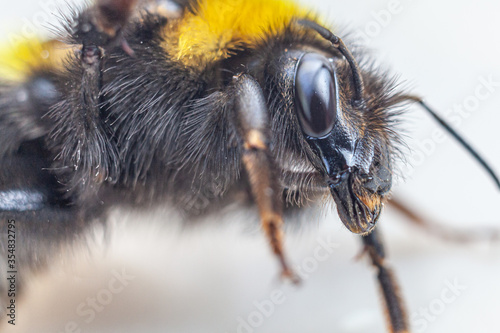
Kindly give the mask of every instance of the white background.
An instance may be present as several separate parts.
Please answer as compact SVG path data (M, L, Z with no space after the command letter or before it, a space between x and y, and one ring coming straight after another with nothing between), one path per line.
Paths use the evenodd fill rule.
M359 250L358 240L345 229L334 213L323 219L319 213L306 218L302 223L313 226L288 237L287 247L293 262L299 264L306 258L312 258L318 239L333 239L338 246L326 261L321 262L299 289L280 284L277 278L278 267L269 252L261 234L256 230L244 233L239 229L241 219L255 219L254 210L236 214L227 211L225 222L180 232L175 227L148 223L151 217L117 214L113 218L119 228L111 237L111 246L102 260L99 253L90 259L79 253L50 273L39 277L19 310L16 331L63 332L68 321L75 321L83 332L143 331L174 332L235 332L239 317L246 318L256 311L254 303L269 299L272 289L281 289L287 297L252 332L266 332L386 332L373 274L366 262L352 260ZM398 75L402 84L421 96L444 115L474 95L482 76L500 83L499 2L486 0L460 1L316 0L309 3L336 26L368 35L367 44L378 63ZM388 208L380 221L380 227L386 237L392 264L398 275L410 314L419 320L421 308L429 308L433 318L415 326L414 332L497 332L500 309L500 244L455 244L442 242L406 223L404 218ZM499 191L477 164L450 138L426 156L422 163L414 163L414 171L404 173L406 180L396 186L394 194L422 213L453 228L477 229L485 225L500 227L498 211L500 200ZM496 87L494 93L479 102L479 107L470 111L458 129L500 173L499 134L500 114L500 87ZM105 289L113 269L125 268L135 279L88 324L74 312L81 302ZM25 28L46 14L41 8L43 0L17 0L3 5L0 17L0 31L5 40ZM413 107L404 117L403 128L411 151L418 151L419 143L430 138L437 125L421 110ZM467 287L454 301L440 308L442 294L449 295L446 281L455 281ZM390 3L397 4L398 12L388 16L379 14L394 7ZM163 221L173 217L155 217Z

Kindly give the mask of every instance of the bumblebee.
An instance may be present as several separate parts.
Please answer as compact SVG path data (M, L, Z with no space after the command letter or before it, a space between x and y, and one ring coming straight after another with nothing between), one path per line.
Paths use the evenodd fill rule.
M367 58L329 30L319 17L291 1L281 0L202 0L196 1L98 0L88 8L78 9L64 18L64 27L59 33L59 39L50 41L26 40L5 51L0 69L0 227L4 236L11 221L15 220L18 242L24 246L17 251L18 280L21 284L26 270L43 267L59 249L60 244L73 242L94 224L105 220L111 208L123 205L143 208L168 202L176 206L189 220L222 207L241 194L250 198L257 208L263 230L280 265L283 277L298 282L284 251L283 217L285 211L306 205L308 201L327 200L335 202L340 219L349 230L361 236L364 248L376 270L388 315L390 332L410 332L407 316L395 279L386 261L383 245L375 227L390 193L400 138L394 127L401 105L417 101L466 146L471 148L419 98L398 90L394 79L370 66ZM7 247L2 245L2 260L8 256ZM0 283L2 298L8 293ZM476 155L494 177L493 171Z

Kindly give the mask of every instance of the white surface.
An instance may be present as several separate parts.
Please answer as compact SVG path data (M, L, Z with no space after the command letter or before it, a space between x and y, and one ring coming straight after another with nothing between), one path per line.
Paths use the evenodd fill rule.
M66 323L73 319L84 332L154 332L236 332L239 317L246 318L256 311L254 303L269 299L273 289L281 289L286 298L253 332L364 332L386 332L372 272L365 263L351 260L359 250L355 237L347 232L333 213L324 224L316 218L307 218L304 223L321 226L286 239L292 261L298 264L312 257L318 244L316 239L331 239L338 245L326 261L321 261L300 289L280 284L277 279L277 266L258 230L244 235L237 229L246 215L227 215L225 224L181 232L171 227L145 227L148 216L127 218L133 226L123 227L113 237L106 259L96 263L76 255L75 264L38 279L18 313L19 324L13 332L64 332ZM356 32L377 26L382 28L367 41L376 59L401 77L402 82L427 99L442 114L474 94L481 77L492 76L495 81L500 81L499 4L493 1L399 1L401 11L393 15L383 27L376 21L373 14L388 9L390 1L349 1L331 0L309 2L336 23ZM500 246L446 244L406 225L397 214L388 210L380 221L410 314L415 315L415 332L497 332L500 309ZM429 216L448 222L450 228L475 228L485 224L500 227L498 214L499 192L482 170L453 140L447 139L410 172L404 171L407 181L398 185L394 193ZM500 172L499 135L500 113L500 86L457 127L488 160ZM112 278L112 270L124 268L136 278L88 323L75 313L76 308L90 296L98 294ZM2 5L0 31L18 31L44 13L38 1L19 0ZM404 128L409 146L416 152L418 143L429 138L437 126L424 112L415 108L405 116ZM452 301L445 303L451 296L447 282L455 280L467 287ZM437 314L423 322L422 309L429 308Z

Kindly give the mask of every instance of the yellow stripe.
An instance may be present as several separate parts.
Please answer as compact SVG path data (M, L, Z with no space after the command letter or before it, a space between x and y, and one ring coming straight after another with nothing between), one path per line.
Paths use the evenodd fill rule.
M245 47L251 47L258 44L264 37L282 32L296 17L315 19L310 13L293 2L284 0L200 0L195 13L189 12L176 24L168 26L165 32L167 37L163 48L174 57L187 65L201 65L229 57L232 51Z
M17 43L14 46L4 45L0 48L0 80L4 80L18 82L22 81L35 70L50 69L60 66L67 53L70 51L66 45L56 41L50 41L46 42L36 39L27 39Z

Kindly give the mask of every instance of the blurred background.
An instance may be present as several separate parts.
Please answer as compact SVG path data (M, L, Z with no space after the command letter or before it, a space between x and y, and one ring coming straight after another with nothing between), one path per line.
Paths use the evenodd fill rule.
M98 230L102 235L88 247L77 248L55 259L51 270L35 278L18 311L18 323L15 329L2 327L7 332L233 332L244 333L315 332L376 333L387 332L374 273L366 260L354 260L360 250L358 238L345 229L334 211L311 210L301 217L303 229L288 232L286 246L291 260L303 272L304 283L298 288L279 281L278 267L257 225L256 211L229 207L219 216L206 218L213 221L185 230L168 209L145 213L114 212L109 230ZM402 86L423 97L444 117L455 122L456 127L491 164L500 173L500 66L499 19L500 3L488 0L466 1L356 0L302 1L319 12L340 31L349 31L350 38L365 46L380 65L399 77ZM500 309L500 243L455 244L443 241L410 224L389 206L379 222L387 244L391 263L397 275L415 332L497 332ZM455 230L477 230L484 226L500 228L499 191L478 164L452 139L435 140L439 127L426 113L413 106L403 117L401 126L407 145L407 164L403 164L393 195L421 213ZM17 0L3 5L0 15L0 34L5 42L17 35L42 30L52 20L55 0Z

